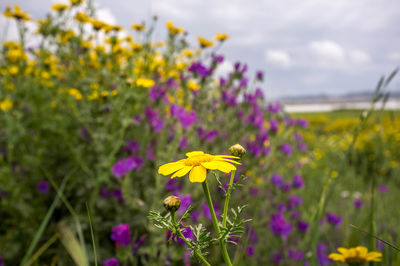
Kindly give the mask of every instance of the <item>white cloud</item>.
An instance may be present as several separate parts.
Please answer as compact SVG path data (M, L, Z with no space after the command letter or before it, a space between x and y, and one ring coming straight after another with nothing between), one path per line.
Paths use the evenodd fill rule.
M321 63L328 64L335 64L344 62L345 58L345 52L343 48L338 44L335 42L329 40L326 40L322 41L314 41L309 44L309 46L313 54L319 59Z
M264 54L265 60L273 64L283 68L288 68L292 65L292 61L290 56L286 51L282 50L273 50L267 49Z
M370 61L370 57L366 52L359 50L353 50L349 52L349 57L351 62L357 64L361 65L364 64L368 63Z

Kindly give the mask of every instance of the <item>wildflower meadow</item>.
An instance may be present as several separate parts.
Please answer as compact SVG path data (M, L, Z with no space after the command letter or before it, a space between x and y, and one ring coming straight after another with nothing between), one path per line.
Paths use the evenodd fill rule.
M399 193L400 181L400 113L375 107L375 103L388 101L391 80L397 77L397 69L383 77L376 86L370 109L314 113L289 114L279 101L271 101L262 89L269 76L260 71L249 72L246 62L235 62L233 71L221 77L217 70L226 58L218 50L229 38L228 34L211 32L216 37L208 39L198 36L196 44L190 44L186 30L171 22L160 24L156 15L150 21L134 24L128 29L101 21L89 1L71 0L69 4L54 4L43 19L34 21L22 6L8 6L2 11L8 23L17 25L20 38L0 44L0 265L80 265L121 265L400 265ZM153 32L156 27L166 27L166 38L156 39ZM33 35L38 42L32 45L29 40Z

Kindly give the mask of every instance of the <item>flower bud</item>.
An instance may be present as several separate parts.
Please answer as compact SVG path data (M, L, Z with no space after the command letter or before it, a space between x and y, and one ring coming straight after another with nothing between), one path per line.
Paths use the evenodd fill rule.
M232 156L236 156L240 158L241 158L246 154L246 150L239 144L236 144L232 146L229 149L229 151Z
M164 201L163 203L166 210L170 212L175 212L180 208L181 202L181 201L178 197L174 196L168 196Z

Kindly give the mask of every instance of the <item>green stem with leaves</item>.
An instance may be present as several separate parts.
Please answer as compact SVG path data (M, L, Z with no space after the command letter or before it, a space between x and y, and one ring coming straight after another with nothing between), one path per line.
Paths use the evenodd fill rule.
M208 186L207 180L205 180L202 184L203 189L207 202L212 219L213 226L215 231L216 231L217 237L219 237L221 231L215 213L210 193ZM219 242L222 254L225 262L227 266L232 266L232 265L226 246L226 242L221 239Z
M236 170L233 170L231 173L230 184L229 182L228 192L227 190L225 201L223 213L223 219L222 226L225 227L226 227L227 216L228 212L230 198L233 186L234 177L235 177Z
M186 238L182 233L180 229L178 224L176 222L175 216L175 212L170 212L171 214L172 223L173 223L175 230L176 233L185 243L194 253L194 255L206 265L209 266L211 266L211 264L207 262L207 261L202 254L200 254L197 250Z

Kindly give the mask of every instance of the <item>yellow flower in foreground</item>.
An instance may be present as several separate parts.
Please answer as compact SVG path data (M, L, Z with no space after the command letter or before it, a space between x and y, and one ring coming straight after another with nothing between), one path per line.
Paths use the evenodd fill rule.
M207 169L212 170L217 170L221 171L225 173L229 173L233 170L236 170L236 167L232 164L241 164L237 162L227 158L238 158L238 157L226 155L213 155L207 154L201 151L195 151L186 153L187 158L174 162L161 165L157 173L164 175L169 175L174 173L171 177L171 179L184 176L189 173L189 179L191 183L197 182L201 183L205 181L207 173Z
M212 42L205 38L198 36L197 39L199 43L202 48L212 47L213 46L213 42Z
M374 252L368 252L368 248L361 246L356 246L358 247L348 249L341 247L340 246L337 250L341 253L330 253L329 258L335 261L345 262L346 263L351 266L358 266L370 261L374 261L378 262L381 261L382 253L373 251Z

